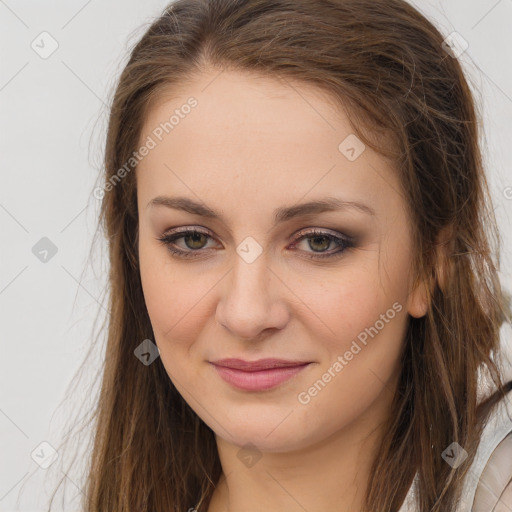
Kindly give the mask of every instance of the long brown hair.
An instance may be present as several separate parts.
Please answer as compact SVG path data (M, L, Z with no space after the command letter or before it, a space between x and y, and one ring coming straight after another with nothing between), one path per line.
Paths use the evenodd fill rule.
M169 5L134 46L119 79L111 106L106 144L100 224L108 242L110 264L108 334L98 406L93 412L95 434L85 489L84 512L185 511L199 503L199 512L206 511L221 470L214 435L176 391L159 358L146 367L134 355L134 349L145 339L154 339L143 296L138 264L138 223L134 152L138 149L141 126L156 99L208 68L254 72L315 85L349 113L357 137L377 151L393 160L401 181L413 228L416 278L430 282L428 312L423 318L410 318L404 345L401 376L381 447L375 459L367 490L366 511L398 511L417 471L419 511L452 511L460 496L462 482L473 459L485 423L493 405L505 394L498 362L500 324L511 315L497 276L500 242L482 162L478 110L459 60L445 50L444 37L421 13L402 0L179 0ZM469 453L466 462L454 470L440 455L454 441ZM492 399L479 408L479 377L488 376L497 390ZM375 135L378 130L389 135L394 144L384 146ZM439 265L439 253L446 255L442 272Z

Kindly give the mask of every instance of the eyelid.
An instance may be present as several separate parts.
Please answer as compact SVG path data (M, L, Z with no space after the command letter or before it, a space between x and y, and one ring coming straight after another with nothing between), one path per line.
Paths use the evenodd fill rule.
M302 236L308 236L315 235L319 236L326 235L330 235L336 238L341 238L347 241L354 241L355 237L349 235L329 228L320 228L316 226L310 226L302 229L292 234L292 238L298 238ZM200 233L211 237L212 238L216 238L209 229L198 226L187 226L183 227L173 228L164 232L163 237L168 237L174 234Z
M302 236L310 236L315 235L320 236L329 235L335 238L340 238L347 241L354 241L355 238L345 233L334 230L327 228L320 228L313 226L309 226L311 227L303 228L293 234L293 236L298 238Z
M318 252L296 251L300 253L304 252L310 256L301 256L311 260L334 259L341 256L349 249L355 247L356 241L354 237L328 228L308 227L300 230L292 235L295 238L290 247L294 247L305 239L317 237L326 237L344 248L331 252ZM200 258L212 249L203 249L192 250L176 249L173 245L174 241L184 237L191 233L197 233L202 234L212 239L216 239L208 229L197 226L186 226L168 230L160 237L156 237L156 240L161 242L170 252L178 258Z

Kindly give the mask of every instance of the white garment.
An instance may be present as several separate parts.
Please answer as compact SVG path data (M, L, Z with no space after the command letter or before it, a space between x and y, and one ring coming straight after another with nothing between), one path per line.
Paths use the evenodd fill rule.
M472 506L480 477L492 453L503 439L512 431L512 392L509 392L506 397L501 399L493 411L486 426L484 427L477 452L463 485L461 502L455 512L472 512ZM399 512L417 512L415 500L417 480L416 476L400 509ZM512 479L512 474L507 476Z

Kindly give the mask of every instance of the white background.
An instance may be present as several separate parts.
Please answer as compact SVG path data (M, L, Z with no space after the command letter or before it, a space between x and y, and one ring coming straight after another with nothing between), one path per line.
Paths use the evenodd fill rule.
M52 1L41 2L0 0L0 148L1 168L0 209L1 242L0 249L0 310L1 314L0 399L0 511L23 510L43 511L56 479L67 478L65 502L55 501L53 510L78 510L74 497L80 494L79 457L66 477L58 463L43 470L30 455L44 441L57 448L72 419L88 410L94 368L100 363L89 364L77 388L68 388L92 344L94 321L99 310L101 319L105 302L106 255L101 239L88 262L100 202L91 195L100 173L108 102L116 79L126 59L128 46L138 39L167 2L163 1L108 0ZM511 154L512 143L512 0L478 0L420 1L412 2L447 35L456 30L470 45L461 58L483 111L486 144L484 148L495 207L503 238L501 278L509 291L512 287L512 189ZM58 42L58 48L47 60L40 57L30 45L45 30ZM58 252L44 264L32 253L32 248L42 237L49 237ZM502 330L504 342L509 343L510 328ZM59 463L66 459L64 451L59 451ZM101 347L94 357L101 361Z

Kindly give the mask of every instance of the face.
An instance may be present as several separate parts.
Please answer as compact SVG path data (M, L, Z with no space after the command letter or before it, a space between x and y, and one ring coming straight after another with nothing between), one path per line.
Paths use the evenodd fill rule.
M205 73L153 106L146 119L139 143L150 148L136 170L139 220L139 259L144 296L162 362L173 384L202 420L221 438L240 447L250 442L264 451L281 452L305 448L361 423L373 424L385 416L400 367L399 362L409 315L420 316L426 312L422 288L412 288L411 228L396 172L388 161L355 139L349 120L317 88L226 71ZM212 363L229 357L253 362L272 357L296 365L264 370L224 368ZM338 200L331 209L304 204Z

